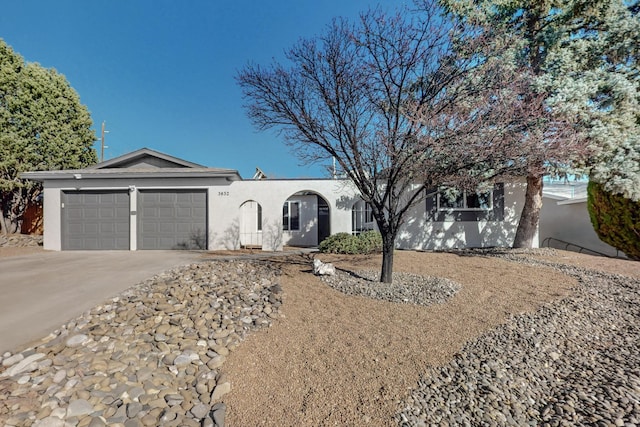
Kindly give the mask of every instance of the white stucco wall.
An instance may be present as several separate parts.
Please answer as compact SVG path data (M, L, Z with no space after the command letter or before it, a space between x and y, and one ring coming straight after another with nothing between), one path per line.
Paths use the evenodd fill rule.
M427 220L426 207L425 202L415 206L408 216L396 243L396 247L404 249L426 250L462 248L469 247L508 247L512 246L520 216L523 209L526 184L523 180L504 184L504 221L450 221L436 222ZM533 242L538 242L537 235Z
M256 180L234 181L228 187L221 190L212 187L210 195L209 249L229 249L238 248L240 244L241 214L240 206L247 201L251 200L260 204L262 208L262 244L263 250L280 250L284 245L317 246L316 195L326 199L330 212L331 235L341 231L351 232L351 207L356 198L356 193L352 184L347 181L319 180ZM300 224L300 231L282 232L282 207L287 199L301 201ZM295 195L301 192L314 194L312 195Z
M544 196L540 219L540 243L549 238L557 239L611 256L616 256L617 250L599 239L593 228L589 216L586 199L566 200L556 197ZM548 244L552 247L579 251L579 248L553 241Z
M322 197L329 205L330 234L352 231L352 206L360 198L353 184L346 180L300 179L227 181L223 179L201 178L123 179L106 179L56 180L46 181L44 187L44 248L50 250L61 250L62 239L61 226L61 195L63 190L86 190L117 189L130 191L130 250L137 250L137 217L134 213L137 208L136 198L138 190L149 189L206 189L208 193L208 249L236 249L247 243L261 245L263 250L281 250L284 245L305 246L314 246L318 244L317 197ZM469 247L511 246L524 201L525 182L504 184L504 221L452 222L428 222L424 202L417 205L410 213L400 233L396 246L403 249L443 249ZM282 231L282 208L286 200L300 201L300 231ZM255 219L257 208L254 203L250 209L240 209L248 200L260 204L262 212L262 230L258 232Z

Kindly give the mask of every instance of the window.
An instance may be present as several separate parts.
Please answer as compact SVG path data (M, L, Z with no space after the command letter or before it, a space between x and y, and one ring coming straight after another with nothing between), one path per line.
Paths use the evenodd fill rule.
M288 231L298 231L300 222L299 217L299 201L286 201L283 206L283 230Z
M446 195L442 193L438 193L438 210L445 210L449 211L462 210L471 210L488 211L493 209L493 196L492 191L470 193L472 192L463 191L454 198Z
M262 231L262 208L260 204L258 204L257 207L257 231Z
M352 234L357 235L365 231L373 229L373 218L371 205L368 203L361 200L353 204L352 211Z
M503 221L505 209L505 195L503 183L495 183L490 191L482 192L461 192L454 196L447 198L444 192L439 192L436 190L428 191L426 195L426 221Z

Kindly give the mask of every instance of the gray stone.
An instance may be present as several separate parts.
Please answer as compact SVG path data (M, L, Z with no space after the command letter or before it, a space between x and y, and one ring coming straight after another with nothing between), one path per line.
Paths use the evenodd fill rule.
M24 359L24 355L22 353L18 353L11 356L9 356L2 360L2 366L7 367L15 364L23 360Z
M192 407L190 411L194 418L199 420L204 418L205 417L206 417L210 410L209 406L202 403L198 403Z
M42 353L36 353L26 357L22 360L15 364L11 366L4 372L0 374L0 377L12 377L20 374L25 372L29 372L33 371L38 368L38 363L36 362L46 356Z
M89 338L88 336L83 334L79 334L73 336L68 339L67 338L66 345L68 347L76 347L80 346L90 339Z
M225 419L226 407L224 404L219 406L212 410L211 415L215 424L216 427L224 427L225 423Z
M61 419L56 417L49 416L37 421L33 425L33 427L72 427L73 424L68 423Z
M104 419L100 417L92 417L88 427L103 427L107 426L107 425Z
M143 407L142 403L136 402L132 402L128 404L127 405L126 413L129 418L134 418L142 411Z
M189 355L181 354L182 355L178 355L174 360L172 364L178 367L183 367L188 365L191 364L192 360L190 356Z
M231 391L231 384L228 382L218 383L213 391L212 395L211 396L211 401L215 402L219 400L226 394Z
M68 407L66 416L67 418L88 415L94 412L93 405L84 399L77 399L70 402Z

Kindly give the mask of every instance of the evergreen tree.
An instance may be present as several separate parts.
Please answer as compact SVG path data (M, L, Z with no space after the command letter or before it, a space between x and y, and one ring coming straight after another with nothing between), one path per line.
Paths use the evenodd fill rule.
M636 199L640 196L640 149L638 137L639 116L638 99L639 78L637 60L640 43L640 23L637 15L640 8L637 1L633 3L622 0L441 0L448 11L467 20L470 24L487 25L512 35L515 61L528 68L535 79L536 91L544 96L549 107L559 114L576 114L587 135L592 155L589 159L573 166L592 175L593 179L604 184L606 189ZM556 165L543 161L544 167L528 172L526 200L514 243L516 247L530 247L535 236L542 202L542 178L545 173L557 173Z
M19 232L22 217L28 204L36 199L42 193L40 184L21 179L18 174L27 171L78 168L94 164L97 160L95 151L92 147L96 137L91 129L92 122L87 108L80 103L79 97L64 76L51 69L46 69L36 63L27 63L0 38L0 198L2 214L0 218L0 232L7 233Z

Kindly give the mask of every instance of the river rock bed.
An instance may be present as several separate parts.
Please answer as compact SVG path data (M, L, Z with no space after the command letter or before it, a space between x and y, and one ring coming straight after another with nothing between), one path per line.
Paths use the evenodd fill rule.
M348 295L357 295L397 303L408 303L426 306L442 303L455 295L461 288L460 284L448 279L394 271L392 283L383 283L379 281L380 273L373 271L352 271L336 270L336 274L321 276L322 280L331 287Z
M472 426L476 425L497 426L568 426L583 425L631 427L640 425L640 280L619 275L603 273L565 265L539 261L517 252L483 251L474 255L497 256L514 261L554 268L578 279L579 284L571 296L545 306L534 313L515 316L504 324L465 346L448 365L427 370L409 398L400 405L396 420L402 426Z
M0 247L35 247L43 245L43 235L12 234L5 235L0 232Z
M6 353L0 357L0 425L9 426L164 426L224 426L225 406L220 401L222 396L230 391L231 385L221 369L226 357L251 331L268 326L278 314L282 301L282 290L278 282L278 272L267 263L236 261L200 263L178 268L156 276L128 290L78 317L33 346L15 354Z

